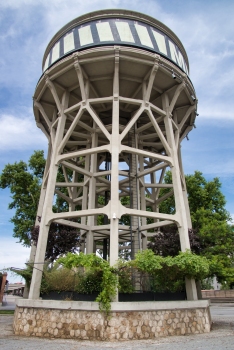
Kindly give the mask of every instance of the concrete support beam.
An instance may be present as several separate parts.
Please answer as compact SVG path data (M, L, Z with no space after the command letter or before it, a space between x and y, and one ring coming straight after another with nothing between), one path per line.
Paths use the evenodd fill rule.
M119 203L119 158L120 148L119 121L119 52L117 48L115 56L115 65L113 83L113 96L114 96L112 108L112 126L111 149L111 165L112 163L111 172L111 181L110 206L110 213L109 217L110 221L110 257L109 261L111 266L115 265L118 259L118 249L115 248L119 246L118 239L118 228L120 216Z
M171 110L168 96L164 94L163 100L163 104L165 111L166 109L167 114L164 120L165 124L167 138L171 149L171 154L173 161L173 165L171 168L172 178L174 191L174 195L176 207L176 212L179 216L179 220L178 229L180 237L181 251L183 252L190 248L190 244L188 234L188 222L186 213L187 209L184 201L184 197L182 189L180 171L178 155L178 150L176 146L175 141L173 129L171 119ZM197 294L195 281L186 279L186 286L187 296L188 300L197 300ZM181 90L177 89L172 101L172 103L176 103L174 98Z
M57 151L58 147L61 143L65 127L66 117L63 112L64 107L68 104L67 96L66 92L63 97L63 106L60 110L60 114L58 124L54 145L51 157L50 169L48 181L47 190L45 196L40 227L40 232L35 259L33 266L33 272L30 289L29 296L30 299L38 299L40 295L40 289L41 281L44 265L45 254L48 236L49 227L47 224L47 220L48 215L51 211L53 202L58 166L56 163Z

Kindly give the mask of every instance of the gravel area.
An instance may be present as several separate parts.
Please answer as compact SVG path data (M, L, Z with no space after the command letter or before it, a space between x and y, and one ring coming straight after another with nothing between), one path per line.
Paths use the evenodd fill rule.
M90 350L95 348L99 350L117 349L132 350L130 349L154 350L152 349L168 350L173 348L173 350L194 350L200 349L207 350L234 349L234 309L227 306L225 308L221 307L211 308L212 320L213 320L212 329L210 333L198 335L176 336L161 338L154 340L131 341L111 342L80 341L65 339L44 339L33 337L21 337L14 335L12 326L13 320L13 315L0 315L0 350L29 350L33 349L42 350L46 349L49 350Z

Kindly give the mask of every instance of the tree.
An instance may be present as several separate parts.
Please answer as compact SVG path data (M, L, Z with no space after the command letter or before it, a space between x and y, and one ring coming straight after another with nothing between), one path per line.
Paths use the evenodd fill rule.
M190 230L190 238L191 250L197 254L207 257L211 262L210 276L216 275L219 281L222 282L225 280L234 281L234 233L232 227L229 223L230 219L230 215L225 208L226 201L224 196L221 191L221 184L218 178L215 178L211 181L207 181L203 176L201 172L196 171L193 175L189 175L185 176L193 230ZM160 248L164 256L178 254L180 249L179 244L179 237L176 227L170 226L161 230L161 233L154 237L149 246L158 254ZM174 197L172 196L160 205L160 212L172 214L175 213L175 206ZM171 172L167 172L165 179L165 183L172 183L172 179ZM162 189L159 196L161 196L168 192L168 189Z
M190 239L192 251L196 253L207 257L211 262L211 275L216 275L220 282L226 280L231 282L234 281L233 267L234 261L234 235L233 226L229 225L230 216L225 207L225 198L221 191L221 184L218 178L208 181L204 178L201 172L196 171L193 175L186 175L186 180L193 230L190 230ZM22 161L12 164L7 164L0 175L0 189L9 188L12 195L12 201L9 205L9 209L15 209L15 213L11 221L14 225L14 237L18 238L23 245L30 246L32 240L37 243L38 228L34 228L45 163L43 151L35 151L29 160L28 164ZM56 224L50 226L46 257L53 260L58 256L68 251L74 252L80 244L79 231ZM176 227L172 225L161 229L161 233L156 236L149 245L157 254L168 255L176 256L180 249L178 232ZM173 195L160 204L160 212L172 214L175 212L175 204ZM57 196L53 211L68 211L68 205L62 198ZM65 181L62 169L59 166L57 180L61 182ZM165 183L171 183L173 179L169 171L165 177ZM127 216L122 218L123 223L130 225L129 217ZM160 190L160 196L163 196L169 190L165 188ZM121 200L124 204L130 200L127 196ZM67 188L60 188L59 190L67 195ZM72 171L67 171L68 178L71 179L72 175ZM64 246L65 236L66 231L67 243ZM82 182L82 177L77 180ZM100 217L101 222L104 217Z
M192 222L193 228L196 229L200 229L203 224L201 217L208 216L208 217L212 216L212 220L227 221L231 219L230 215L225 208L226 201L224 196L221 191L221 184L218 178L215 178L211 181L207 181L204 177L201 172L195 171L194 175L186 175L185 178L187 189L188 198ZM174 197L172 196L167 199L161 203L160 208L160 212L163 212L171 214L175 214L175 204ZM164 177L164 182L168 184L172 183L172 176L169 170ZM169 189L161 189L160 196L161 196L169 192Z
M45 166L44 151L35 151L30 158L28 164L22 161L16 162L13 164L7 164L0 175L0 188L4 189L9 188L12 195L12 201L9 205L9 209L15 209L15 213L10 221L14 224L13 237L17 238L24 246L30 246L32 242L37 243L39 232L39 227L34 227L36 218L41 186ZM80 245L80 235L78 230L66 226L53 223L50 227L48 238L46 253L46 259L53 261L59 256L68 252L75 252ZM66 211L68 208L67 203L59 198L57 198L53 208L54 211ZM65 181L61 168L59 168L58 175L58 181L61 182ZM68 176L71 177L73 173L69 173ZM61 189L61 191L66 191L66 189Z
M62 225L58 224L52 222L50 226L48 237L46 252L45 257L46 260L52 262L61 256L69 252L74 253L77 251L81 244L80 234L75 228ZM40 226L34 226L31 231L31 241L36 245L37 245L39 234Z
M166 227L162 227L148 244L148 248L154 251L155 255L160 255L164 257L171 256L173 257L178 255L180 251L180 240L178 230L176 225L171 225ZM192 253L199 254L200 252L200 240L196 231L190 228L188 231L191 249Z
M40 190L45 164L44 154L43 151L35 151L29 160L28 164L22 161L16 162L13 164L7 164L0 175L0 188L4 189L9 188L12 195L12 202L8 205L9 209L15 209L15 213L10 221L14 224L13 237L17 238L24 246L30 246L30 233L35 221L37 210L40 194Z

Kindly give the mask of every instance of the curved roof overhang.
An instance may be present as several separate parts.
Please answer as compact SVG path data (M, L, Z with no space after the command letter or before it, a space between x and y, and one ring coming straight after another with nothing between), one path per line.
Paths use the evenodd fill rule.
M119 45L136 47L157 53L176 64L181 70L187 74L189 73L189 64L186 52L181 42L175 34L167 27L162 23L152 17L133 11L114 9L116 10L105 10L89 13L77 18L70 22L57 32L51 40L46 49L43 60L43 72L57 61L74 52L93 47L111 45Z

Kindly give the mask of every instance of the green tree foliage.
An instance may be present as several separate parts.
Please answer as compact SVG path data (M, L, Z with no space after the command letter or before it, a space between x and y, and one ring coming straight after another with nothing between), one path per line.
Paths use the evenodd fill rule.
M232 227L229 223L230 219L230 215L225 208L226 201L224 196L221 191L221 184L218 178L208 181L203 177L201 172L196 171L193 175L189 175L185 176L193 230L193 237L190 236L191 250L197 254L203 255L209 259L211 263L210 274L212 276L216 275L221 283L225 280L231 281L234 280L234 271L233 267L234 261L234 232ZM176 255L179 250L178 240L179 236L174 227L169 226L163 230L152 242L150 247L157 253L158 248L162 243L162 247L169 246L168 252L171 255ZM160 212L175 214L175 204L174 197L172 195L160 205ZM167 172L165 179L165 183L172 183L172 179L171 172ZM168 192L168 189L162 189L159 196L161 196ZM167 254L166 249L163 249L165 257ZM173 254L170 253L169 250L173 250Z
M59 257L68 252L73 252L71 253L76 253L81 244L80 235L77 229L52 222L50 226L48 237L47 246L45 256L45 260L53 262ZM31 241L36 245L37 245L39 234L40 226L36 226L31 229L30 236Z
M9 209L15 209L15 214L10 221L14 224L13 236L20 240L18 241L26 246L30 246L30 233L31 229L34 224L40 195L40 189L45 165L45 161L43 151L35 151L31 157L28 164L22 161L17 162L13 164L7 164L0 175L0 188L4 189L9 187L11 194L12 201L9 205Z
M160 230L148 244L148 248L152 249L153 250L155 254L160 255L164 257L169 256L177 256L180 250L180 239L177 227L176 225L171 225L166 227L162 227ZM193 253L200 254L200 240L196 231L189 228L188 232L190 243L191 249Z
M30 158L28 164L22 161L17 162L13 164L7 164L0 175L0 188L4 189L9 188L12 195L12 201L9 205L9 209L15 209L15 213L10 221L14 224L13 236L19 240L19 242L26 246L30 246L32 241L37 244L39 232L39 226L34 227L40 195L40 190L45 166L44 151L35 151ZM57 257L69 252L75 252L80 245L80 238L79 231L73 228L53 223L51 223L49 232L46 253L46 259L53 262ZM66 202L57 196L53 208L55 212L68 210L68 206ZM64 182L65 180L61 167L59 166L57 178L58 182ZM72 175L72 171L67 171L68 178L71 179ZM67 188L61 188L60 191L66 194Z
M173 257L169 256L165 257L153 254L152 250L145 250L137 253L134 261L129 263L136 267L140 270L153 274L160 271L165 275L165 271L166 265L171 271L171 275L173 276L178 273L185 277L199 279L204 278L208 275L209 271L209 261L204 257L199 256L189 251L184 252L180 252L177 256Z
M230 215L225 208L226 201L224 196L221 191L221 184L218 178L215 178L211 181L207 181L204 177L201 172L195 170L195 173L191 175L186 175L185 178L187 188L188 198L192 222L192 224L194 229L199 229L204 225L203 218L205 217L214 219L220 221L226 221L230 220ZM171 214L175 214L175 203L174 198L175 197L171 196L160 204L160 212L163 212ZM164 182L168 184L172 183L172 176L169 170L164 177ZM169 192L169 189L161 189L160 196L161 196Z

